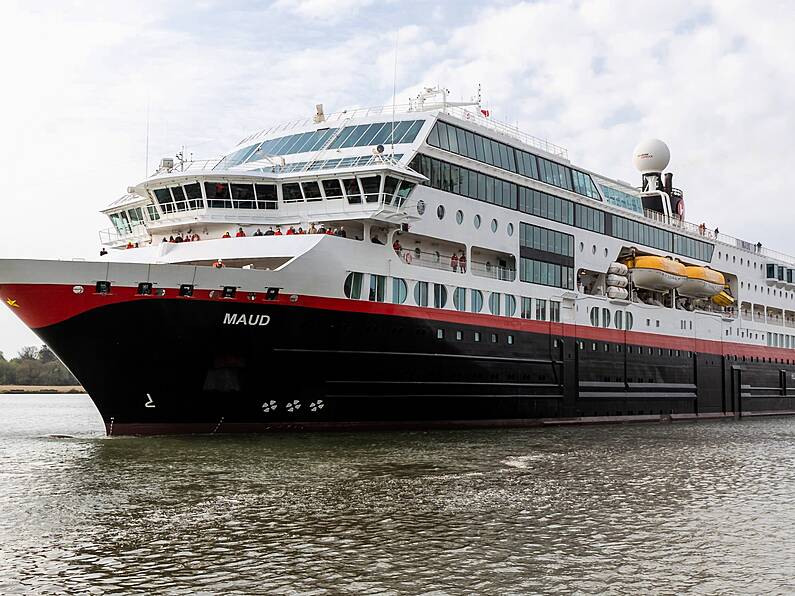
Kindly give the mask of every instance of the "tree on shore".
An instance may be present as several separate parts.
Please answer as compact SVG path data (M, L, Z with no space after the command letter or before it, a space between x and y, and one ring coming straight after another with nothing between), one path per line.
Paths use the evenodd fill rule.
M78 385L79 383L59 360L51 350L45 346L39 348L32 346L26 346L20 351L17 357L8 361L0 351L0 385L48 385L59 386Z

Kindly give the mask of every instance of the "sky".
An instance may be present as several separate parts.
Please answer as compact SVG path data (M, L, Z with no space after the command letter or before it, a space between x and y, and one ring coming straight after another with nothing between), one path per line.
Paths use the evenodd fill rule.
M149 167L182 149L198 159L221 155L249 133L280 121L312 116L316 103L323 103L327 113L351 107L391 104L394 86L398 103L405 103L424 86L443 85L454 99L470 99L482 85L484 103L493 118L515 124L528 133L566 147L574 164L637 184L631 161L633 147L643 138L658 137L669 143L674 184L685 191L688 220L794 255L787 168L795 161L795 68L794 2L788 1L689 0L637 1L600 0L470 1L383 0L157 1L3 1L0 5L3 92L0 96L0 170L6 190L0 196L0 257L90 258L99 251L98 231L111 225L98 211L145 177L148 127ZM41 343L4 307L0 311L0 352L13 357L22 346Z

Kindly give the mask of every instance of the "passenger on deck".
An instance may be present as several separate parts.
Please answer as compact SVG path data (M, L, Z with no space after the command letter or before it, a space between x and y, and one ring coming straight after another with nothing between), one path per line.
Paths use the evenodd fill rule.
M393 243L393 249L396 253L396 254L400 255L401 251L401 244L398 238L397 237Z
M108 251L103 247L100 251L100 256L104 256L108 254Z
M176 243L180 243L184 242L184 240L181 234L182 233L178 233L174 241Z
M195 242L196 241L200 241L201 238L200 237L197 233L193 233L193 234L191 237L191 241Z
M162 243L168 243L168 239L165 237L163 237Z
M324 224L322 223L321 223L318 228L317 233L320 234L326 234L327 232L327 231Z
M272 236L274 235L274 231L272 225L264 234L264 236Z
M343 226L342 225L339 229L338 237L339 236L343 238L347 238L347 234Z
M242 227L241 226L236 234L236 237L246 237L246 233L244 231Z
M336 229L332 230L332 228L329 228L325 230L325 234L328 235L336 235Z
M301 235L306 234L305 230L300 226L299 227L297 233L297 234Z
M467 263L467 259L465 254L462 250L459 259L460 272L462 273L466 273Z
M222 259L218 259L213 265L214 268L223 268L224 266Z
M189 235L187 234L186 234L183 239L184 242L190 242L191 240Z
M277 226L273 234L273 235L278 236L283 235L279 226Z
M311 223L309 228L307 232L307 233L311 234L315 234L317 233L317 229L314 224L315 223Z
M260 228L258 228L253 235L255 237L260 237L264 235Z
M454 252L451 257L450 264L451 268L454 273L457 272L458 268L459 259L457 254Z
M134 246L132 242L128 242L126 249L130 249L134 248Z
M231 238L229 231L227 231L223 234L222 239Z
M296 234L295 228L292 226L290 226L287 231L286 234L287 235L292 235Z
M174 243L175 241L173 234L171 237L170 235L168 242L170 243Z

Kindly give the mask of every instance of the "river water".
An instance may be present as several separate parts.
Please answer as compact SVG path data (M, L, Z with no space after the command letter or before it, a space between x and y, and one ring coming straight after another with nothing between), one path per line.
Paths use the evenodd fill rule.
M593 593L606 594L795 594L795 417L718 422L508 430L135 438L104 438L100 417L85 396L0 396L0 593L469 594Z

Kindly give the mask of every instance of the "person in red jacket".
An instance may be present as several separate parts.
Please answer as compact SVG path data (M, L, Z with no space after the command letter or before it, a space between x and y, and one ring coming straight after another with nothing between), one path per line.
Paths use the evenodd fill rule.
M241 226L236 234L236 237L246 237L246 234L242 228Z
M459 261L457 253L453 253L451 257L450 265L453 272L457 272L458 266Z
M466 273L467 263L467 259L465 254L462 250L460 258L459 256L460 272L462 273Z
M229 232L227 230L222 237L223 238L231 238L231 236Z
M277 226L275 230L273 235L276 236L278 236L283 235L279 226Z

